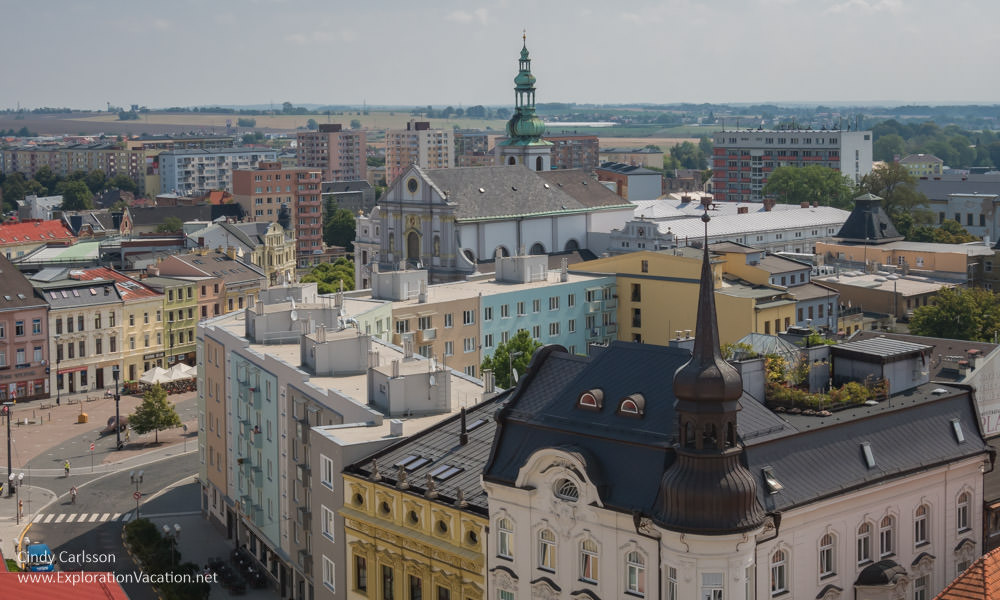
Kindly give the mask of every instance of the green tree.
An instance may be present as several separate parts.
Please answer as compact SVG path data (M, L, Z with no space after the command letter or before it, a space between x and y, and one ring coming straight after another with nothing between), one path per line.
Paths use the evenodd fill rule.
M505 343L501 343L497 346L492 355L484 359L481 365L481 369L492 369L497 386L506 389L512 386L511 367L521 375L525 373L534 352L543 344L532 338L528 330L522 329ZM511 361L511 355L516 355Z
M707 168L707 161L705 153L697 146L689 141L685 141L680 144L673 146L670 150L670 155L675 158L682 168L701 170Z
M53 173L49 166L43 164L36 172L33 178L46 189L46 193L54 189L60 180L59 176Z
M307 121L306 127L310 130L314 130L318 129L318 124L316 120L311 118Z
M124 174L117 174L106 183L109 188L116 189L132 193L136 193L138 190L138 186L131 178Z
M173 404L167 401L167 393L159 384L155 384L144 393L142 402L129 418L129 423L138 434L144 434L151 431L155 432L155 442L158 443L158 431L181 426L181 420Z
M163 222L157 226L156 232L170 233L177 232L183 230L183 223L181 219L177 217L171 216L165 218Z
M350 250L353 244L355 238L356 228L356 224L354 216L350 210L340 208L332 207L332 210L328 210L323 227L324 242L329 245L340 246L344 247Z
M929 222L930 214L926 208L928 204L927 198L916 189L916 178L903 166L898 163L885 163L876 167L868 174L863 177L860 184L860 191L871 193L882 198L883 209L894 221L902 213L907 212L912 213L916 222L925 223Z
M832 206L844 209L851 209L854 191L848 179L837 170L817 165L800 167L789 166L776 168L768 177L767 182L762 191L766 195L775 197L783 203L798 204L805 202Z
M62 181L57 185L55 193L63 196L62 209L71 211L88 209L93 208L93 194L87 186L85 182L80 180Z
M295 107L294 106L291 102L285 101L287 102L283 102L282 107L282 112L287 114L293 112Z
M317 282L318 293L325 294L336 293L339 289L341 281L346 292L354 289L354 262L342 257L331 263L324 263L316 266L307 274L301 278L301 282Z
M916 308L909 324L910 333L918 335L975 341L992 341L1000 328L1000 300L993 292L980 288L951 288L942 290L934 297L934 303Z
M908 241L953 244L961 244L979 240L979 238L967 232L961 224L952 219L947 219L937 226L923 225L913 227L906 235ZM905 220L909 217L908 213L903 213L900 217Z
M362 125L360 120L356 119L352 119L350 122L350 128L353 129L361 129Z
M2 186L3 194L2 193L5 208L15 205L15 201L23 199L27 194L28 186L28 181L22 173L18 172L14 172L7 176L4 181Z
M256 126L256 120L252 118L238 118L237 123L238 127L247 128L252 128Z
M107 180L106 175L103 171L96 169L88 173L84 179L85 183L92 193L96 194L104 189Z
M902 157L905 153L905 140L899 134L891 133L879 137L874 144L873 152L875 160L888 162L892 162L896 156Z

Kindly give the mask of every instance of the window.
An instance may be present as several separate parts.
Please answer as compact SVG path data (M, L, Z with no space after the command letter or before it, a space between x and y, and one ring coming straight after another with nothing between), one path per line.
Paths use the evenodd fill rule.
M497 523L497 555L502 558L513 559L513 522L508 518L500 518Z
M321 505L322 511L322 534L331 541L334 541L335 527L334 517L335 513L324 505Z
M679 600L678 591L678 580L676 567L667 567L667 600Z
M16 361L15 365L17 366L26 365L26 352L24 348L20 348L16 350Z
M389 566L383 565L382 568L382 600L394 600L394 577L393 568Z
M129 327L134 327L135 325L135 315L130 313L129 316Z
M641 302L641 284L635 283L631 283L631 300L634 302Z
M536 313L540 312L540 299L536 299L532 301L532 307L533 313Z
M543 570L555 572L556 542L554 533L547 529L542 529L539 534L538 567Z
M323 583L326 587L335 592L335 565L330 559L323 555Z
M701 600L723 600L724 588L724 574L719 572L714 573L702 573L702 589Z
M445 341L445 348L444 352L445 356L452 356L454 353L454 341Z
M484 346L487 348L492 348L494 345L494 339L493 334L486 334L484 337Z
M787 592L786 565L786 553L782 550L777 550L772 554L770 565L770 591L772 596Z
M437 588L437 600L450 600L450 591L449 589L439 585Z
M638 551L631 551L626 556L626 592L641 596L645 596L645 571L644 560Z
M642 260L641 263L641 272L644 273L648 273L648 260Z
M483 316L484 321L491 321L493 318L493 307L485 307L484 310L484 318Z
M969 508L971 497L968 492L964 492L959 495L956 508L956 522L958 532L963 532L970 529L969 520Z
M444 324L445 328L449 328L453 327L453 315L452 313L448 313L444 315Z
M464 338L463 343L463 349L465 353L474 352L476 349L476 337L467 337L469 338Z
M422 600L422 579L413 575L409 575L408 579L409 595L409 600Z
M396 333L401 334L409 332L409 319L401 319L396 321Z
M835 566L834 555L835 549L834 536L831 534L826 534L820 539L819 554L819 571L821 578L835 573Z
M25 335L25 328L24 321L15 321L15 336L21 337ZM81 329L82 331L82 326Z
M871 561L871 544L872 528L870 523L864 523L858 528L857 541L857 561L859 564Z
M329 458L321 454L320 458L321 468L321 483L332 491L334 488L333 482L334 476L334 470L333 461Z
M432 316L426 316L424 317L418 317L418 329L422 331L422 330L426 330L431 329L432 325Z
M591 582L597 582L599 575L599 562L598 547L595 541L589 539L582 542L580 548L581 572L580 579Z
M914 600L928 600L929 576L924 574L923 576L917 577L914 581Z
M575 320L570 319L567 323L568 334L569 333L575 333L576 329L575 324Z
M143 316L144 324L149 324L150 320L149 319L149 314L148 312L144 312Z
M509 304L505 304L500 306L501 309L500 314L501 314L501 318L508 318L510 317Z
M634 308L632 316L632 327L641 327L642 325L641 308Z
M928 522L929 508L925 505L921 505L915 510L914 529L914 543L918 546L928 543Z
M567 297L567 307L571 308L575 306L575 294L569 294Z
M354 561L355 587L358 591L365 592L367 591L367 571L366 558L355 554Z
M560 329L560 322L554 322L549 324L549 336L555 336L559 335Z
M463 325L471 325L475 323L475 310L464 310L463 313Z
M526 314L525 309L525 305L523 301L519 301L517 304L517 314L518 316L522 316Z
M893 554L894 550L894 517L888 515L881 520L879 528L880 557L885 557Z
M538 325L534 325L536 326L533 326L531 331L532 335L533 338L538 339L541 337L540 332L540 326Z
M33 319L32 324L32 333L38 335L36 334L41 334L41 319ZM99 329L99 324L98 327Z
M559 301L559 296L549 297L549 310L558 310L560 302Z
M497 593L498 600L515 600L514 592L503 590L497 589L498 595Z

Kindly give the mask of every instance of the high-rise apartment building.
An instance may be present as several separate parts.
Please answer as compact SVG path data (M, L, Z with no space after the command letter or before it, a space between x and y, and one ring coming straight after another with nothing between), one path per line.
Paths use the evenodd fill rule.
M364 180L367 176L367 139L365 130L343 130L342 124L320 124L317 131L301 132L297 134L297 166L322 170L322 181Z
M321 170L317 168L285 168L278 162L260 162L255 169L241 169L233 172L233 190L235 201L241 205L248 216L253 221L279 222L281 206L288 206L291 211L291 225L294 229L297 242L297 261L300 266L307 266L313 263L307 259L322 248Z
M799 167L813 165L824 166L838 170L855 184L872 169L872 131L814 130L741 130L715 133L713 156L713 189L716 201L759 201L763 199L762 191L770 172L779 167L790 166Z
M410 120L405 129L389 129L386 134L386 182L391 185L410 165L415 164L425 169L451 168L455 166L453 132L449 130L439 129L431 129L429 122Z
M198 195L214 190L224 190L232 192L232 174L234 170L254 168L261 161L277 161L277 152L273 150L244 148L232 149L197 149L164 151L159 156L161 191L186 196Z

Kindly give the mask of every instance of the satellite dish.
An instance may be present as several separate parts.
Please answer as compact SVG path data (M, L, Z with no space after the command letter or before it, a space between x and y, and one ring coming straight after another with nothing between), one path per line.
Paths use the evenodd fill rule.
M515 384L519 382L519 376L518 372L515 367L515 369L512 369L512 379Z
M293 310L290 311L290 318L293 322L297 320L298 316L297 311L293 309Z
M435 386L436 384L436 380L434 375L432 373L429 377L429 385L431 386Z

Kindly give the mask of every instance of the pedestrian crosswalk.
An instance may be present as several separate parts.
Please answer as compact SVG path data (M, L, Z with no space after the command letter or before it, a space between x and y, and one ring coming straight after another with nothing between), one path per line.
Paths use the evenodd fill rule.
M33 518L32 523L39 524L82 523L91 523L116 521L127 522L132 518L133 512L122 513L98 512L96 513L39 513Z

